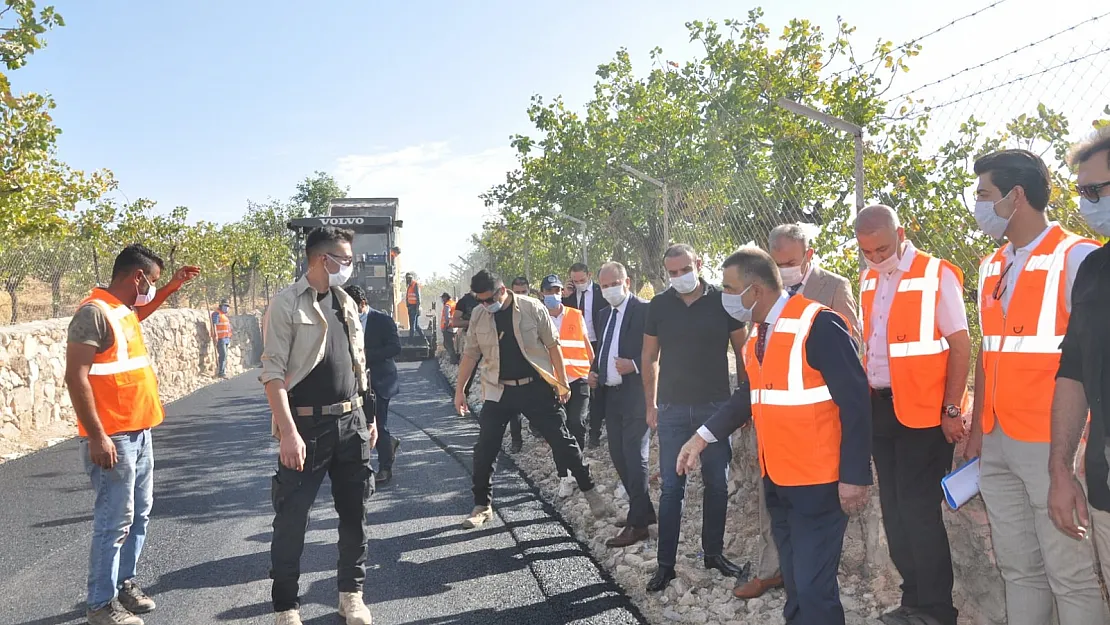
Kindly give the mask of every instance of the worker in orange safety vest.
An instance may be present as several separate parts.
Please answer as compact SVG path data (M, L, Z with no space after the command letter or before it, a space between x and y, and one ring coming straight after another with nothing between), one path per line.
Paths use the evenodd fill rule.
M419 284L412 273L406 273L406 282L407 286L405 299L408 313L409 331L410 339L419 333L422 338L424 336L422 328L420 328L420 309L421 293Z
M145 542L153 499L153 450L150 430L162 422L164 414L158 391L158 383L139 323L157 309L167 297L199 274L199 268L188 266L179 269L163 289L155 289L165 263L147 247L135 243L123 249L114 261L111 285L97 288L81 303L68 328L65 380L78 422L79 446L85 469L96 492L91 537L86 618L90 624L141 625L143 620L135 615L153 611L156 603L135 583L136 565Z
M229 315L229 303L227 299L222 299L217 310L212 313L211 320L211 336L217 352L218 378L226 378L226 366L232 331L231 321Z

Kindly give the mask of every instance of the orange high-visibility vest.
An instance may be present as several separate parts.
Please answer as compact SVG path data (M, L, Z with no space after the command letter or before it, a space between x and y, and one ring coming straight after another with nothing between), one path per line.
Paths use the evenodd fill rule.
M991 432L997 419L1009 437L1026 442L1051 442L1051 405L1060 357L1060 348L1070 316L1066 306L1067 253L1078 243L1097 243L1066 231L1058 225L1053 225L1030 255L1023 267L1007 266L1002 247L984 258L980 265L979 286L979 316L983 337L981 350L985 375L982 427L985 434ZM1006 284L1000 285L1004 272L1019 271L1007 312L995 296Z
M568 306L563 306L563 319L559 334L561 350L563 357L568 382L588 377L590 371L591 359L590 347L585 330L582 312Z
M80 305L96 305L105 315L113 334L113 344L104 352L95 354L88 376L92 388L97 415L106 434L138 431L154 427L163 421L164 415L158 392L158 384L142 335L139 320L135 312L105 290L97 288ZM85 429L78 423L79 436L87 436Z
M758 454L763 476L769 476L776 485L793 486L825 484L839 481L841 426L838 407L833 401L822 374L808 365L805 343L815 318L820 311L830 309L796 294L788 300L766 344L762 365L756 357L755 349L758 333L753 331L744 350L745 367L751 386L751 409L757 435Z
M940 306L941 269L950 269L962 285L963 272L953 264L917 250L910 268L901 277L888 315L886 333L892 395L897 418L906 427L920 429L940 426L947 379L948 343L937 325L937 312ZM872 311L879 275L875 270L867 269L861 275L860 303L862 311L864 340L870 337Z
M417 297L418 282L414 281L407 286L406 304L410 305L416 305L420 303Z
M214 315L215 319L214 330L217 340L230 339L232 335L232 331L230 319L222 310L217 310Z
M456 302L454 299L450 299L444 303L441 318L440 329L449 329L451 317L456 306Z

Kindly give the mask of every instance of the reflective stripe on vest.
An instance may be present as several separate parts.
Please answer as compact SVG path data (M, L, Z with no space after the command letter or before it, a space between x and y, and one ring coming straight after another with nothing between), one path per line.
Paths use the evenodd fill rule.
M805 344L817 314L828 308L796 294L788 300L766 344L763 363L759 363L755 355L757 333L753 333L745 348L744 361L751 388L752 412L756 430L762 472L780 486L814 485L835 482L839 479L840 441L841 436L839 411L820 372L808 365Z
M455 300L451 299L444 303L442 314L440 328L445 329L449 329L450 320L456 305Z
M574 381L588 376L590 371L590 358L585 335L583 316L581 312L568 306L563 306L563 320L559 331L560 347L562 353L568 381Z
M232 331L230 319L226 314L221 311L216 311L217 320L214 325L214 329L217 339L224 339L231 338L232 334Z
M982 353L985 376L983 432L992 432L996 418L1010 437L1027 442L1049 442L1051 438L1050 413L1056 373L1060 358L1060 347L1070 317L1066 305L1066 274L1068 253L1077 243L1097 243L1066 231L1058 225L1053 225L1022 267L1010 266L1009 271L1018 271L1007 311L1003 310L1001 298L995 300L994 293L1002 290L1006 258L1003 247L984 258L980 265L979 286L979 319L983 334Z
M407 290L406 301L408 305L415 305L419 304L419 300L416 296L416 291L418 287L418 283L415 281L408 285Z
M158 395L157 380L143 338L138 318L134 311L117 300L106 291L97 288L80 306L93 305L102 311L112 331L113 342L105 351L94 355L88 378L91 386L97 415L106 434L110 435L121 432L137 431L157 426L165 415ZM87 435L82 425L78 423L79 436Z
M907 427L921 429L939 426L947 381L948 342L942 335L936 321L940 303L941 271L947 268L962 284L962 272L954 265L916 249L910 268L902 274L891 302L886 323L886 338L893 400L897 419ZM865 341L872 336L872 315L879 276L873 269L867 269L861 275L861 293L860 302Z

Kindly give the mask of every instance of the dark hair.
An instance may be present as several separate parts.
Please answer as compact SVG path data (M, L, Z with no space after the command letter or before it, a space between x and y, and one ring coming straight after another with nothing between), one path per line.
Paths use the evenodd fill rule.
M311 256L318 252L321 247L328 246L332 246L341 242L352 243L354 238L354 231L347 229L342 229L331 227L322 227L310 230L306 238L306 254Z
M568 272L584 272L588 273L589 269L587 265L581 262L578 262L571 265Z
M141 244L135 243L127 246L117 255L114 262L112 274L112 279L123 277L139 268L149 275L156 267L163 271L165 266L162 259L147 247Z
M359 285L349 285L343 289L355 302L358 307L367 302L364 291Z
M681 257L688 254L692 259L697 260L697 254L693 247L687 244L680 243L669 246L664 253L664 259L669 258Z
M1074 146L1070 155L1069 163L1073 168L1086 162L1096 154L1104 151L1108 151L1107 160L1110 167L1110 125L1105 125L1100 128L1090 137Z
M781 275L776 264L770 255L762 249L752 246L746 246L739 249L728 257L723 263L722 269L736 266L743 281L750 283L757 281L768 287L781 291L783 287Z
M1001 192L1003 196L1008 195L1015 186L1022 186L1030 206L1043 212L1047 207L1051 192L1050 174L1044 161L1037 155L1026 150L1010 149L993 153L979 158L974 164L973 170L976 175L990 174L990 180Z
M440 296L444 301L451 299L451 295L447 292L443 292Z
M519 276L514 278L510 286L521 286L530 287L529 282L527 278L523 276Z
M471 292L477 294L496 290L501 288L505 285L500 278L488 270L482 269L471 278L470 287Z

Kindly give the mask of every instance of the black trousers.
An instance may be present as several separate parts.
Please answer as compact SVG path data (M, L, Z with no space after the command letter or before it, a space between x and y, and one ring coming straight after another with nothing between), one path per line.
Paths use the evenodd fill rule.
M378 437L375 448L378 458L379 470L391 470L394 463L393 438L389 430L389 409L390 399L376 394L376 420Z
M599 401L591 401L589 407L589 438L592 440L599 440L603 428L606 424L606 419L604 409L603 402ZM594 355L599 354L600 341L593 341L591 344Z
M540 379L524 386L506 386L499 401L485 401L479 417L479 439L474 448L473 465L473 493L476 507L490 505L492 501L492 481L494 465L509 420L519 414L523 414L534 427L538 428L550 446L557 464L567 467L583 492L593 490L594 484L589 469L585 464L579 446L566 428L564 407L559 402L551 386Z
M308 521L308 515L325 475L329 476L335 509L339 517L338 562L337 580L339 592L357 592L362 590L364 580L367 543L367 502L374 489L373 473L370 464L369 434L364 412L360 408L349 414L337 417L295 417L296 427L306 446L305 470L299 472L280 465L272 480L272 501L275 512L271 550L272 601L275 612L299 608L300 563Z
M898 421L890 392L872 391L873 453L878 480L881 510L891 558L903 579L902 605L919 609L928 613L945 625L955 625L958 616L952 600L953 581L952 559L941 507L943 499L940 481L952 466L954 445L947 442L940 427L921 429L908 428Z
M617 386L596 388L593 401L600 405L605 419L606 431L610 455L621 481L629 497L629 510L626 520L628 527L645 528L657 522L657 515L649 495L648 474L650 433L646 420L646 411L642 386L638 383L626 383Z
M570 383L570 398L565 406L566 420L566 425L569 432L574 438L580 450L585 450L586 442L588 411L591 398L591 392L587 380L580 379ZM567 467L563 466L556 460L557 473L558 477L565 477L570 474Z
M451 363L457 363L458 358L455 341L456 337L456 333L454 331L442 330L443 342L445 350Z

